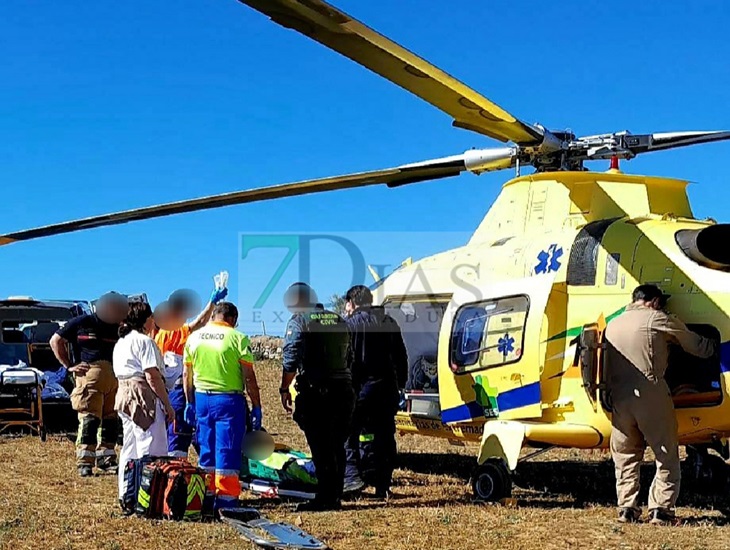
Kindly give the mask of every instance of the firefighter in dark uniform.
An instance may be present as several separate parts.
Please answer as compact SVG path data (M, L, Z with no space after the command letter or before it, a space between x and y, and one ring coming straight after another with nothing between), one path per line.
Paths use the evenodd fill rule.
M92 476L94 464L103 471L113 471L118 467L115 446L117 442L119 419L114 407L118 383L113 371L112 360L114 347L119 338L119 325L127 316L129 305L126 297L110 291L97 301L96 313L75 318L66 323L49 341L57 360L74 376L75 388L71 394L71 403L79 418L79 430L77 440L77 469L80 477Z
M286 306L293 315L288 323L283 351L283 372L280 390L282 404L287 412L292 412L292 399L290 387L295 377L297 394L293 417L304 433L311 451L318 482L315 499L298 507L302 511L318 511L339 509L343 490L345 463L345 445L349 432L354 404L354 395L350 370L351 357L349 333L345 322L337 313L317 308L317 297L313 290L305 283L296 283L287 290L284 300Z
M385 313L385 308L372 306L373 297L368 287L358 284L347 291L345 299L348 326L350 330L353 355L352 376L356 400L352 426L346 448L347 460L345 482L345 492L354 492L359 490L367 483L375 488L376 498L388 498L397 451L395 436L395 417L400 401L400 389L405 387L408 369L408 358L400 329L394 319Z

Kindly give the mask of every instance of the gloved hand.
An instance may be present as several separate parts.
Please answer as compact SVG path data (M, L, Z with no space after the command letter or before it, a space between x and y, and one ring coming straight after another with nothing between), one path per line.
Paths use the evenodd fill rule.
M214 304L218 304L218 303L226 298L228 294L228 288L223 288L221 289L214 289L212 293L210 298L210 302Z
M196 422L196 414L195 405L191 403L187 403L184 410L183 417L185 422L191 426L195 426Z
M253 407L251 411L252 425L252 431L258 431L262 429L262 410L260 406L256 407Z

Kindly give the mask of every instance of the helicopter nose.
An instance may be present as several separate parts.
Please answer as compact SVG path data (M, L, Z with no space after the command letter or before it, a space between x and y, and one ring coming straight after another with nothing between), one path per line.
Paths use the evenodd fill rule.
M676 236L677 243L686 256L699 264L712 269L730 271L730 247L726 246L730 238L730 224L717 224L705 228L679 231Z

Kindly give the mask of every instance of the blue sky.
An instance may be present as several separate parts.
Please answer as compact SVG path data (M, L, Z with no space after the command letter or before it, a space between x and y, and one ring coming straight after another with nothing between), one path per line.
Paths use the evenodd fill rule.
M389 166L461 152L468 148L497 145L474 133L451 128L449 117L350 61L292 32L233 0L40 3L6 0L0 9L0 179L4 195L0 205L0 233L106 212L245 188ZM575 0L548 3L521 1L484 2L416 0L339 0L336 5L446 70L524 120L586 134L628 129L636 133L679 130L730 129L730 73L728 69L730 4L707 0L592 3ZM510 173L455 178L396 189L368 188L190 214L2 247L0 295L23 294L44 297L93 297L111 288L126 292L147 291L155 303L180 286L207 292L215 271L230 270L232 296L245 305L281 259L260 255L256 262L240 262L240 233L346 232L358 234L362 248L375 251L373 261L396 264L408 256L420 256L460 244L481 219ZM623 165L626 171L679 177L698 182L689 189L696 215L730 221L725 166L730 144L716 144L645 156ZM349 285L349 276L332 254L323 254L317 268L315 284L324 296ZM287 273L276 293L297 274Z

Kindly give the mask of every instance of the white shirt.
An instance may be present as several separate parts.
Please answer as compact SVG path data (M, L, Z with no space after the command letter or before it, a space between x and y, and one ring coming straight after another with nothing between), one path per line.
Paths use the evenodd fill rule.
M163 358L161 353L154 341L149 337L136 331L132 332L119 340L115 346L113 353L113 367L115 375L119 378L127 378L144 376L144 371L149 369L156 368L162 372L164 368Z

